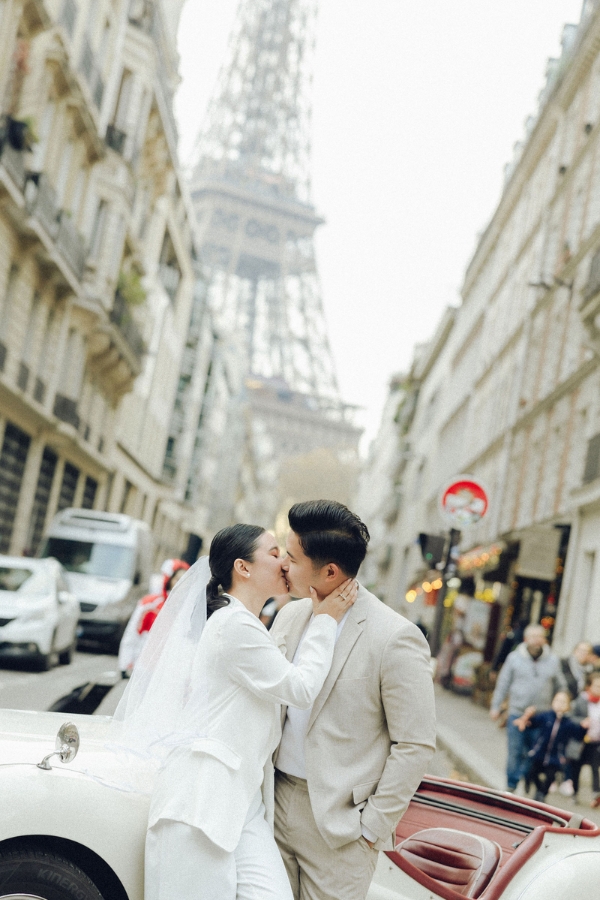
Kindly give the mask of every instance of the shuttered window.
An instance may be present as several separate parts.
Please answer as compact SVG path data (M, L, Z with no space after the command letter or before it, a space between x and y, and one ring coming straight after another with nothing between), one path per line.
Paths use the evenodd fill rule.
M63 477L58 504L58 512L68 507L72 507L79 477L80 472L76 467L69 463L65 463Z
M7 422L0 454L0 552L4 553L8 552L16 513L22 480L30 444L30 437L24 431Z
M98 485L97 481L88 476L86 478L82 501L82 508L87 509L93 509Z
M36 553L42 537L54 475L58 457L50 448L46 447L43 453L34 500L30 524L30 535L28 543L28 549L32 554Z
M584 484L592 481L600 475L600 433L589 439L585 464L583 479Z

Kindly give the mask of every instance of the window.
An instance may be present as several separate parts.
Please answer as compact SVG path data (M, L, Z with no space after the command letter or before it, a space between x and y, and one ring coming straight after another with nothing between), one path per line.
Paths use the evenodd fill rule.
M97 481L89 476L86 477L82 501L82 508L87 509L93 509L98 486Z
M80 472L78 468L69 463L65 463L62 482L60 492L57 509L60 511L73 505L76 490Z
M62 564L67 571L115 579L128 579L132 576L135 557L133 548L110 544L96 543L60 538L49 537L42 551L42 557L54 557Z
M51 489L58 459L57 454L48 447L44 448L33 505L29 529L28 544L27 548L31 554L35 554L39 546L42 536L47 513Z
M9 549L25 466L30 446L30 437L23 431L11 423L7 423L5 430L0 457L0 553L7 553Z
M4 303L0 305L0 335L3 337L8 334L12 307L16 291L19 275L19 268L16 264L12 264L9 269L4 298Z
M101 254L103 240L106 227L106 223L108 212L108 206L105 200L101 200L98 205L90 239L90 257L97 260Z

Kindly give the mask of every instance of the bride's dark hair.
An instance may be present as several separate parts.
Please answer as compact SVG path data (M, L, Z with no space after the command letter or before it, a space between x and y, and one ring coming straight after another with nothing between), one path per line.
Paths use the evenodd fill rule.
M211 576L206 589L207 605L207 618L211 616L215 611L229 604L229 599L221 595L220 588L226 592L230 590L232 582L233 566L236 559L242 559L252 563L259 538L265 533L265 529L259 526L237 524L223 529L216 534L211 543L209 554L209 564Z

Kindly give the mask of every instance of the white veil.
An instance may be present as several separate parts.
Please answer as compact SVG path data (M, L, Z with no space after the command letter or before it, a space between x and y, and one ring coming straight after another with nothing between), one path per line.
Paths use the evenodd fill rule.
M116 788L139 790L139 780L131 768L144 760L160 765L173 747L183 745L207 734L207 703L206 686L198 675L200 658L199 644L207 616L206 588L211 576L207 557L201 557L179 580L169 595L150 632L145 646L134 667L133 674L114 714L108 748L119 755L124 768L122 780L111 778Z

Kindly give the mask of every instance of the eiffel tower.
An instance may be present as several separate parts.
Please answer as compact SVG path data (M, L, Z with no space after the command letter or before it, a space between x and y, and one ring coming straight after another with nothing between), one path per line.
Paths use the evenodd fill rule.
M350 408L341 401L327 332L314 247L314 232L323 221L311 202L310 163L311 100L317 0L241 0L227 53L196 149L191 188L197 218L200 255L208 287L208 304L219 333L236 336L238 352L244 355L244 405L250 409L253 428L269 438L279 468L283 460L324 447L337 454L356 454L360 431L352 425ZM249 448L240 446L236 463L230 453L230 466L238 466ZM225 525L229 514L224 507L212 517ZM273 509L264 509L263 524L272 525Z

